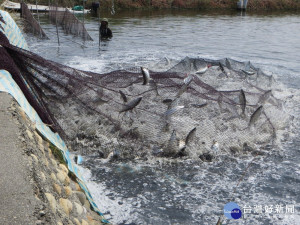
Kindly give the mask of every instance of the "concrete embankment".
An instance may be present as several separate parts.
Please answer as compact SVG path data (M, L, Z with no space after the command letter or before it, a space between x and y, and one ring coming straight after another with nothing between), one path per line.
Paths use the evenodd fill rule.
M0 196L1 200L0 209L0 224L20 225L21 224L31 225L42 224L54 224L63 225L67 224L82 225L97 225L101 224L101 217L96 213L90 209L90 204L85 195L63 162L59 153L60 151L51 145L38 134L35 129L35 125L29 120L24 112L14 100L11 96L6 93L0 93L0 124L1 128L0 137L0 172L1 176L0 183Z

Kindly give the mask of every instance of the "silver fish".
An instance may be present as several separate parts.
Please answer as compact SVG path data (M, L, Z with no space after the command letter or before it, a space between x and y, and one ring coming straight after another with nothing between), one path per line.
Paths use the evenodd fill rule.
M150 75L149 70L143 67L141 67L141 69L143 76L143 85L147 85L148 84L150 79Z
M226 58L225 61L226 67L231 70L232 68L231 64L228 58Z
M261 96L260 97L258 101L258 104L263 104L271 97L272 93L272 92L273 91L269 90L267 91Z
M172 108L167 110L164 115L166 118L167 118L173 114L180 109L183 109L185 107L183 106L176 106Z
M205 103L201 104L191 104L192 107L196 108L200 108L204 107L208 105L208 103Z
M251 67L251 65L250 61L248 61L245 66L245 71L250 71Z
M185 92L192 81L194 77L191 75L190 75L184 79L184 83L181 87L176 96L177 99L179 97Z
M125 112L133 109L141 102L142 98L143 97L139 97L129 102L125 105L124 104L122 111L121 109L120 114L121 112Z
M255 73L255 71L245 70L242 69L241 71L245 73L247 75L254 75Z
M192 129L188 134L185 140L185 144L186 146L191 142L189 141L193 141L192 140L195 136L196 131L196 127Z
M219 143L215 140L213 140L213 146L212 144L211 149L216 153L218 153L220 149L219 147Z
M212 66L208 64L207 66L206 64L206 66L202 68L197 71L196 70L196 74L204 74L208 69L209 68Z
M192 81L194 77L192 76L194 75L189 75L183 80L184 82L184 84L189 85Z
M125 93L120 90L119 89L120 96L121 94L121 100L122 98L123 102L127 102L128 100L125 94Z
M158 91L158 86L156 82L152 79L150 81L150 86L152 89L153 87L155 91L157 96L161 96L160 95Z
M249 125L250 126L254 124L258 119L262 112L263 108L262 104L261 106L259 106L251 116L250 118Z
M223 74L225 74L225 75L228 79L228 74L225 70L225 68L223 66L221 62L219 62L219 66Z
M239 99L239 103L242 109L242 113L244 116L245 112L246 104L246 99L245 94L243 90L243 89L240 90Z
M183 84L179 90L175 97L177 98L181 96L187 89L188 85L187 84Z

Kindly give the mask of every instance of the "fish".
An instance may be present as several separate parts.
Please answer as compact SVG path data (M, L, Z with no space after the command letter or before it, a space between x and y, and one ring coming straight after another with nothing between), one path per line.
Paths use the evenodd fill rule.
M148 84L150 79L150 75L149 70L143 67L141 67L141 69L143 76L143 85L147 85Z
M125 105L124 104L122 111L121 109L120 113L123 112L129 111L133 109L141 102L142 98L143 97L139 97L129 102Z
M245 73L247 75L254 75L256 72L255 71L245 70L242 69L241 71Z
M150 87L154 88L155 92L156 92L156 96L160 96L159 92L158 91L158 86L156 82L152 79L150 81Z
M250 71L251 67L251 65L250 61L248 61L245 66L245 71Z
M258 119L262 112L263 108L262 104L261 106L259 106L251 116L250 118L249 125L250 126L254 124Z
M232 68L231 64L228 58L225 59L225 64L227 68L231 70Z
M176 96L176 98L180 97L187 89L190 84L192 81L194 77L191 75L187 76L184 80L184 83L179 90Z
M242 114L245 115L246 101L245 93L244 93L243 89L240 90L239 99L239 103L241 107L242 110Z
M219 151L219 143L215 140L213 140L213 145L211 147L212 150L216 153L220 152Z
M185 78L184 78L183 82L184 80L184 84L189 85L192 81L194 77L193 75L189 75Z
M164 99L162 102L162 103L167 104L167 105L172 103L174 101L171 99Z
M258 104L263 104L271 97L272 93L272 92L273 91L269 90L267 91L261 96L260 97L258 101Z
M155 145L152 149L152 154L154 155L158 155L162 153L163 151L160 147L156 146Z
M225 75L228 79L228 74L225 70L225 68L223 66L221 62L219 62L219 66L223 74L225 74Z
M212 66L209 64L206 65L206 66L202 68L197 71L196 70L196 74L204 74L208 69L209 68Z
M164 114L165 117L167 118L173 114L180 109L183 109L185 107L183 106L176 106L172 108L167 110Z
M197 108L202 108L208 105L208 103L204 103L202 104L191 104L192 107Z
M128 101L127 97L124 92L123 93L120 89L119 91L119 92L121 96L121 100L122 98L123 102L127 102Z
M192 141L195 136L196 132L196 127L192 129L188 134L185 140L185 146L188 146L190 142L191 141Z
M180 97L187 89L188 85L187 84L183 84L179 90L175 97L176 98Z

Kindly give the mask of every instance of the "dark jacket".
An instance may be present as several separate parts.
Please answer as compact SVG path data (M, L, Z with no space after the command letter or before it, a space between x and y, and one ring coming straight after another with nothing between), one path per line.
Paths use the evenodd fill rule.
M113 37L112 31L108 27L104 28L101 26L100 27L100 34L101 38L109 38Z

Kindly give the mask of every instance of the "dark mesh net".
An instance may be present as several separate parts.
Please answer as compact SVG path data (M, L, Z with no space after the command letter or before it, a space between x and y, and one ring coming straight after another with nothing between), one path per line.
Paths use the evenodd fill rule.
M106 157L113 154L121 158L149 157L153 155L177 157L182 156L193 157L206 156L215 152L219 154L229 154L253 148L263 148L270 144L274 144L278 139L276 135L287 127L290 119L283 109L283 102L277 96L272 87L273 81L272 76L268 76L249 62L239 62L228 59L217 60L195 59L186 58L163 72L150 71L150 80L147 79L147 72L143 76L140 68L134 68L101 74L74 69L45 59L33 53L11 46L1 39L1 43L14 61L10 66L22 89L26 88L22 82L20 71L32 90L27 93L27 97L45 122L60 133L67 141L72 150L79 151L83 154L89 154L95 151L101 151L101 156Z
M61 25L65 32L69 34L74 34L72 35L80 36L85 40L93 40L85 28L83 23L77 19L78 18L67 9L65 9L55 6L50 6L49 15L50 19L52 23Z
M49 39L43 30L40 25L37 21L33 16L29 9L28 8L27 4L23 2L21 2L21 16L25 19L26 23L24 29L25 32L30 32L37 36L41 38Z

